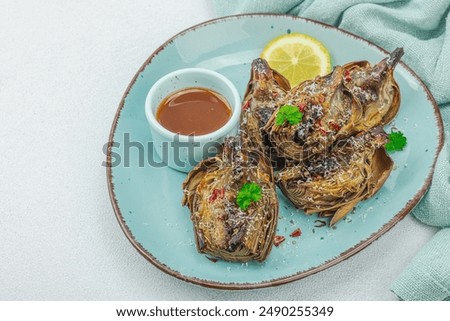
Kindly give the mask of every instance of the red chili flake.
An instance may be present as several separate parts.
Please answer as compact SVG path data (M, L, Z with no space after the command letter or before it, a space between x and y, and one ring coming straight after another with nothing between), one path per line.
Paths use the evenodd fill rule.
M344 74L346 77L350 75L350 71L349 70L345 70Z
M345 79L346 82L349 82L353 79L349 76L346 76Z
M331 122L329 122L329 128L330 126L333 130L338 131L341 129L341 125L340 127L337 123Z
M247 110L250 105L250 99L246 101L242 108L243 110Z
M301 103L300 104L299 102L298 107L301 112L305 112L304 111L306 107L306 105Z
M212 202L219 198L223 198L225 194L225 189L223 188L219 189L214 189L210 197L209 198L209 202Z
M294 230L290 235L292 237L297 237L301 236L302 232L300 228L298 228Z
M326 136L327 134L327 132L323 127L321 119L320 118L317 122L318 127L319 131L323 134L322 135Z
M280 236L276 235L274 238L273 243L277 248L281 243L285 241L285 237L284 236Z
M325 97L321 95L320 97L319 95L319 102L322 103L325 101Z
M215 263L219 260L216 258L210 257L206 256L207 259L214 263Z

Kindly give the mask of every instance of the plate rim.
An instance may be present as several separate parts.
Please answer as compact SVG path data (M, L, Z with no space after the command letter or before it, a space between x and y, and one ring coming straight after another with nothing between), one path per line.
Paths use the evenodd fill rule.
M429 101L433 107L435 119L438 126L438 143L432 164L423 185L395 216L367 238L333 258L315 267L290 275L270 280L252 283L228 283L209 280L184 275L161 262L142 246L134 237L126 223L120 210L114 189L112 170L112 149L118 121L126 99L131 89L134 85L140 74L160 51L179 37L198 28L213 24L236 19L260 17L288 18L294 20L299 20L318 25L328 29L333 29L359 40L387 54L386 50L364 38L343 29L312 19L284 14L266 13L250 13L225 16L208 20L184 29L168 39L151 54L137 71L124 92L114 117L107 144L106 167L106 173L109 197L117 220L123 232L129 241L141 255L160 270L183 281L210 288L230 290L245 290L269 287L289 283L306 277L324 270L349 258L367 247L393 227L409 213L419 202L423 197L431 184L437 160L444 143L444 131L442 118L439 107L429 89L417 74L407 65L401 61L400 63L410 75L414 77L423 89Z

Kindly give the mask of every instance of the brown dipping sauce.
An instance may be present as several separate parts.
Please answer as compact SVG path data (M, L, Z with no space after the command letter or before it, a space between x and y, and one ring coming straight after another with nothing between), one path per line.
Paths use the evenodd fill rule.
M216 92L209 89L193 87L181 90L171 94L162 101L157 109L156 118L162 126L172 132L184 135L204 135L215 131L225 125L230 118L232 113L231 109L223 96Z

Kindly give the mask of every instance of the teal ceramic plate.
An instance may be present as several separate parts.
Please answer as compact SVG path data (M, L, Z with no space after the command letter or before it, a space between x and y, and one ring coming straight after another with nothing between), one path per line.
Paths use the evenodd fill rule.
M265 44L274 37L291 32L306 33L318 39L328 47L335 65L357 60L368 60L374 64L386 56L386 51L356 36L321 23L290 16L276 15L240 15L213 20L193 27L174 36L153 53L133 78L122 99L112 126L108 151L107 178L113 207L120 225L128 239L143 256L160 269L178 278L205 286L230 289L256 288L281 284L299 279L330 267L363 249L397 223L418 203L430 184L436 158L443 143L442 122L437 105L425 86L411 69L402 63L397 67L395 75L401 89L402 101L399 113L393 123L387 126L388 132L393 124L407 135L408 145L404 151L392 154L395 164L395 170L375 197L359 204L350 215L333 229L326 226L318 227L317 216L308 216L293 207L280 192L280 216L276 234L286 236L286 241L273 249L265 263L233 263L222 261L212 262L196 250L189 210L180 205L182 194L181 185L186 175L166 167L156 167L149 164L150 160L159 161L153 155L150 132L144 112L144 101L151 86L162 76L178 68L201 67L218 71L234 82L242 96L249 78L251 61L258 56ZM288 237L297 227L303 231L299 238Z

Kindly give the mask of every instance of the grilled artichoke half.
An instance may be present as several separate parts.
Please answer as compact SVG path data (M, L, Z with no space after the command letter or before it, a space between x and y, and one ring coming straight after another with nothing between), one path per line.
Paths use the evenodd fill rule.
M388 139L386 134L381 127L376 127L367 132L336 142L329 154L318 154L308 160L303 164L286 168L278 173L277 180L282 191L296 207L304 209L307 214L317 213L321 216L332 216L330 226L334 224L347 215L359 201L372 197L382 186L393 168L393 162L384 149L384 145Z
M182 203L190 208L194 228L197 250L228 261L236 261L243 262L251 260L263 261L270 252L278 218L278 200L275 190L274 178L272 168L260 150L244 151L236 138L228 138L223 145L223 151L215 157L207 159L198 164L188 175L183 184L184 195ZM252 181L260 186L262 196L259 201L251 203L249 207L244 211L236 203L237 194L244 184Z
M242 106L242 110L240 122L241 135L242 143L244 148L259 149L263 150L267 155L268 151L267 139L261 130L284 99L290 88L289 82L282 75L270 68L267 62L264 59L258 58L252 62L250 78L246 91Z
M282 103L299 107L303 114L303 119L299 124L291 125L287 123L278 126L276 120L279 109L274 113L263 129L268 135L271 144L275 147L278 154L286 159L296 162L300 162L325 151L336 141L389 122L394 118L398 111L400 104L400 89L393 76L394 69L403 54L403 49L399 48L373 67L366 61L348 63L342 67L338 66L328 75L304 82L291 90Z
M292 125L287 122L279 125L276 121L279 110L274 113L264 128L268 135L270 143L275 147L278 155L289 160L301 161L309 158L316 154L325 152L338 138L347 137L354 133L354 124L360 121L362 114L362 107L350 92L343 84L344 69L338 65L331 73L325 76L303 82L289 93L284 101L283 105L297 106L303 114L302 122Z
M360 122L354 125L357 131L363 131L379 125L384 125L390 122L396 115L400 106L400 89L394 78L394 68L400 60L404 53L403 48L397 48L387 57L377 64L372 67L369 62L365 61L355 62L349 63L343 66L344 70L344 81L346 86L363 106L363 116Z

